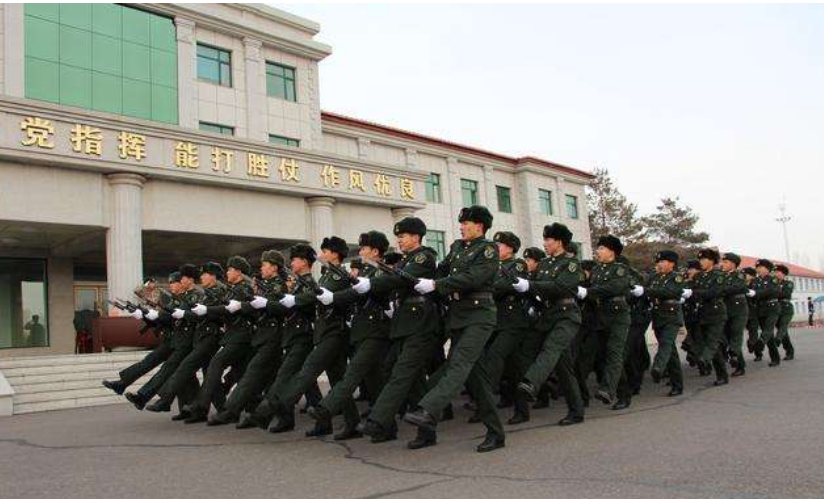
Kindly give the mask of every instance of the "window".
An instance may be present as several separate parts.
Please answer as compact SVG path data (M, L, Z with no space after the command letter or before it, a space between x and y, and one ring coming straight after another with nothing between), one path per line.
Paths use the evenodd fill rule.
M569 246L569 250L570 252L574 252L576 257L579 261L583 259L582 252L583 249L581 243L572 241Z
M234 127L232 127L216 124L204 122L199 122L199 130L224 135L234 135Z
M577 196L567 195L565 197L567 216L572 219L579 219L578 209Z
M288 146L295 147L299 147L300 141L297 139L290 138L277 135L269 134L269 142L273 144Z
M197 56L198 78L202 80L228 87L232 87L231 68L231 53L226 50L198 43L197 46Z
M552 202L552 194L550 190L538 189L540 210L541 214L549 215L553 215Z
M24 9L25 97L69 106L173 124L178 124L177 45L174 22L170 18L117 4L62 3L41 4L27 3Z
M45 347L49 346L47 299L47 277L45 260L28 259L0 258L0 348L35 347Z
M473 180L461 179L461 186L463 206L468 207L478 204L478 186L477 182Z
M426 187L426 201L434 203L442 203L442 200L440 175L436 173L430 173L425 185Z
M425 244L435 249L438 255L439 259L443 259L446 255L445 233L444 231L428 230L425 239Z
M266 74L267 96L274 97L294 102L296 102L296 69L276 63L266 62Z
M500 186L496 186L498 209L499 212L508 213L512 213L511 194L511 189L508 187Z

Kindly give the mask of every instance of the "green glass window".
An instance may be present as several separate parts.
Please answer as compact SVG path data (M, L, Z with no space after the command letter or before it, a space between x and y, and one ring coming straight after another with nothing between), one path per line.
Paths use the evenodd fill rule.
M446 255L445 231L427 230L427 233L425 237L425 244L430 247L436 250L438 257L442 260Z
M433 203L442 203L441 184L441 178L439 174L435 173L430 173L427 179L425 184L426 190L426 201Z
M504 213L512 213L511 193L511 189L509 187L501 186L496 186L496 190L498 207L498 211Z
M0 348L35 347L49 347L47 284L46 260L37 259L0 258Z
M542 214L551 215L553 214L552 201L552 194L550 190L538 189L539 197L539 201L540 211Z
M232 87L231 66L231 53L226 50L198 43L197 46L197 57L198 79L228 87Z
M266 74L267 96L274 97L294 102L296 102L296 72L295 68L267 61L266 66Z
M234 127L225 126L223 125L204 122L199 122L199 129L202 131L224 135L234 135Z
M25 4L25 94L27 98L173 124L178 122L177 74L177 48L174 23L170 18L118 4Z
M300 140L277 135L269 134L269 142L273 144L288 146L295 147L299 147L300 143Z
M464 207L469 207L478 204L478 186L477 181L465 179L461 179L462 202Z
M577 196L567 195L565 197L567 216L572 219L579 219Z

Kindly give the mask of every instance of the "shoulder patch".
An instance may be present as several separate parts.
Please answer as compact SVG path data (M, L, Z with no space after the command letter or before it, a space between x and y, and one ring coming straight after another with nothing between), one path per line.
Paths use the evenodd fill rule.
M681 275L677 275L675 278L675 282L680 284L681 283L683 282L683 277Z
M485 248L484 253L485 258L489 259L493 258L495 250L495 248L494 247L490 245Z
M624 270L623 266L619 266L616 271L616 275L620 277L623 277L626 273L625 268Z
M723 283L724 282L724 278L723 276L719 276L717 279L718 284L719 283Z
M341 279L341 276L336 273L331 273L331 276L333 280L338 281Z
M524 263L518 262L515 265L515 267L518 272L523 272L525 269Z
M568 266L568 270L573 273L577 271L578 266L576 262L570 262Z
M425 263L426 259L426 255L422 254L424 253L419 253L419 254L415 256L414 261L416 263L421 264Z

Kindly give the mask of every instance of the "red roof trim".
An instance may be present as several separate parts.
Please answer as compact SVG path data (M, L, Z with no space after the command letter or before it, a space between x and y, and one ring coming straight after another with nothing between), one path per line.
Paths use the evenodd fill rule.
M350 117L322 110L321 116L323 121L356 127L405 139L422 142L436 146L485 157L510 164L516 167L527 163L531 163L555 169L590 180L596 178L593 174L571 167L530 156L516 158L453 142L413 132Z
M774 264L783 264L787 266L790 272L790 276L807 277L811 278L824 279L824 273L793 264L777 260L769 259ZM743 255L741 255L742 262L741 263L741 267L754 267L757 260L757 258Z

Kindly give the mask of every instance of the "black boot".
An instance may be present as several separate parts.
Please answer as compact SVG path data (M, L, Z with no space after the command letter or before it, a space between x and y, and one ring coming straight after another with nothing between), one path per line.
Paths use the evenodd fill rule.
M472 424L476 424L481 422L481 420L477 413L474 413L473 415L468 418L467 423Z
M151 404L145 406L145 410L152 412L171 412L171 403L161 398L161 399Z
M436 445L437 441L436 431L427 429L419 426L416 438L406 444L408 449L415 450L431 446Z
M346 426L342 431L334 435L333 439L336 441L342 441L354 439L358 438L362 438L363 434L358 431L356 427Z
M679 396L683 394L683 388L679 387L673 387L667 395L667 396L672 397Z
M563 418L558 422L559 426L567 426L582 423L584 420L584 416L579 414L569 413Z
M135 406L135 408L139 410L143 410L146 405L149 401L151 397L146 397L142 395L139 392L135 393L130 392L125 394L126 399Z
M452 404L450 403L443 409L442 414L441 421L446 421L453 420L454 418L454 414Z
M528 401L532 402L536 401L537 391L534 385L530 381L524 380L518 383L517 388L525 397Z
M521 412L515 412L514 414L507 422L508 425L514 425L526 423L530 420L530 416Z
M719 378L714 381L713 384L715 386L721 386L725 385L729 383L729 379L726 377L722 377L724 378Z
M193 424L205 422L208 420L208 411L201 408L192 407L190 410L190 416L183 422L186 424Z
M488 433L485 438L483 442L476 447L476 451L482 453L489 452L501 448L505 447L505 438L501 435L496 435Z
M599 400L606 405L613 403L613 399L610 393L603 389L600 388L596 391L595 398Z
M653 382L657 384L661 382L662 376L661 372L657 369L652 369L650 372L650 376Z
M305 432L305 436L310 438L315 437L320 437L332 434L333 430L331 424L327 426L316 423L313 428ZM294 427L294 423L292 426Z
M740 367L739 367L732 373L731 374L732 377L736 377L743 376L745 373L745 369Z
M118 395L122 395L127 387L127 386L122 380L112 381L105 380L101 382L103 386L113 391Z
M268 428L268 432L276 434L294 430L295 426L294 414L281 413L274 417Z
M207 422L207 426L219 426L238 422L238 416L224 409L224 410L218 412L210 417Z
M258 425L255 420L252 414L245 411L241 413L241 414L237 423L235 427L237 429L246 429L258 427Z
M626 399L620 399L613 405L612 410L618 411L619 410L624 410L630 407L630 400Z
M309 407L307 410L307 414L315 421L317 425L323 426L331 428L332 424L332 415L327 409L322 406L318 405L318 406Z
M429 430L434 433L437 426L437 419L425 409L420 407L412 412L408 412L404 415L403 420L408 423L421 428Z

